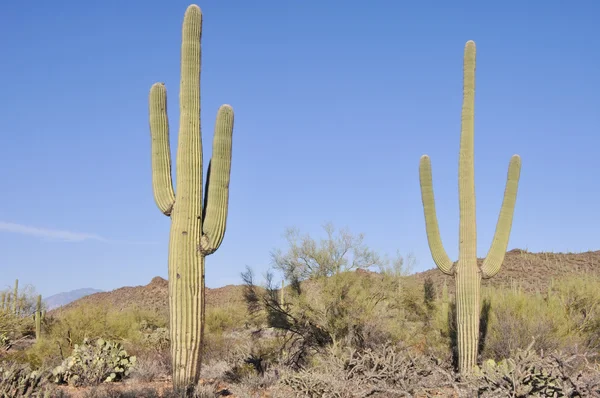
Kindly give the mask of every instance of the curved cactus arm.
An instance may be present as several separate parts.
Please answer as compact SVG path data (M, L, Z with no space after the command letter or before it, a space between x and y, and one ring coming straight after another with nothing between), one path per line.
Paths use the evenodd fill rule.
M453 263L448 256L443 246L439 230L435 207L435 203L432 180L431 165L429 156L423 155L420 160L419 174L422 200L424 211L427 237L430 249L433 259L437 266L444 274L453 275L454 272Z
M175 202L175 195L172 183L171 166L171 158L169 138L169 127L167 113L167 108L166 89L164 83L156 83L151 87L149 98L149 105L152 157L152 179L155 202L159 208L165 215L169 216Z
M521 158L517 155L513 155L510 161L503 201L492 244L488 253L481 267L482 277L487 279L493 277L500 270L507 248L511 229L515 206L521 167Z
M202 251L205 255L214 253L222 243L226 227L232 152L232 139L234 119L234 113L232 107L228 105L222 105L218 111L213 142L212 158L209 164L203 213L203 234L201 244Z

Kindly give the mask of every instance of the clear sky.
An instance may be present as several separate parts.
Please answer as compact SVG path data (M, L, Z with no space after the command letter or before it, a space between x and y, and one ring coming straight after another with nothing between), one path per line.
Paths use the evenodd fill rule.
M517 153L522 157L522 172L509 248L526 248L532 251L583 251L600 249L600 157L598 151L600 144L600 3L594 0L568 1L356 1L206 0L199 4L203 11L202 118L206 160L209 155L217 107L226 102L234 106L235 119L229 217L222 247L207 260L207 287L241 283L239 274L248 264L260 275L269 267L271 250L286 247L281 233L291 225L318 238L323 222L365 233L365 243L383 254L415 253L418 271L434 267L426 240L418 177L419 156L431 155L437 208L443 242L452 259L458 256L458 171L463 47L469 39L477 43L475 154L479 256L485 256L491 242L500 207L510 155ZM173 151L177 140L181 25L188 2L145 0L88 2L61 0L49 2L7 2L2 6L0 32L2 91L1 102L0 289L19 278L22 285L31 284L44 296L85 286L104 290L146 284L156 275L166 277L170 219L161 214L154 203L151 184L148 91L155 81L167 83Z

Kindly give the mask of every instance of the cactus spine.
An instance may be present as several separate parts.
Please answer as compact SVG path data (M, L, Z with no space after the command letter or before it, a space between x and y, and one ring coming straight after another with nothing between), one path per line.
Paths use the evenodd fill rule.
M171 351L173 366L173 384L177 390L198 382L201 363L201 350L203 338L205 306L205 257L215 252L221 245L225 232L228 204L234 113L229 105L222 105L218 111L213 142L212 158L209 163L204 202L202 197L203 177L203 164L200 119L200 76L202 17L200 8L193 4L188 7L185 13L182 32L180 98L180 122L176 169L176 195L172 184L170 150L165 85L158 82L151 87L149 98L150 127L152 142L152 168L154 197L158 207L166 215L171 217L169 253L169 295Z
M462 118L459 167L459 194L460 210L459 243L459 259L455 264L450 260L443 247L437 222L433 191L430 158L426 155L422 156L420 162L420 184L425 217L428 242L435 263L443 273L454 276L456 288L457 333L458 341L459 369L462 374L471 372L476 365L479 338L480 304L480 287L482 278L491 278L499 271L507 248L515 206L521 163L520 157L514 154L510 161L506 186L502 205L492 245L481 267L477 265L474 172L474 109L476 48L474 41L468 41L465 47L464 54Z

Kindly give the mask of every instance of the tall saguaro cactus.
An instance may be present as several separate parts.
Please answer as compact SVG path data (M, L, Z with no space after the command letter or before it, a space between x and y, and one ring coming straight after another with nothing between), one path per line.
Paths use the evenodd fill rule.
M476 48L473 40L466 43L464 54L462 119L459 164L459 200L460 204L459 241L459 260L453 264L443 248L438 226L433 191L430 158L426 155L422 156L420 162L420 184L425 217L428 242L435 263L443 273L454 276L456 288L456 306L459 370L463 373L469 373L476 365L479 340L480 304L480 287L482 278L491 278L499 271L505 256L511 228L520 174L521 161L518 155L511 156L503 201L492 245L481 267L477 265L476 222L474 176L474 109Z
M177 390L198 382L200 372L205 310L205 257L215 252L221 244L225 233L228 205L234 113L229 105L222 105L218 111L213 142L212 158L209 162L205 197L203 202L203 164L200 119L200 80L202 13L198 5L190 5L185 12L182 33L180 99L180 118L176 170L176 195L172 184L170 148L165 85L158 82L151 87L149 98L150 126L152 141L152 167L154 198L160 210L172 220L171 226L168 263L169 269L169 296L171 351L173 367L173 383Z
M35 323L36 340L39 340L41 338L42 322L45 316L45 312L42 307L42 296L38 294L36 305L36 309L33 316Z

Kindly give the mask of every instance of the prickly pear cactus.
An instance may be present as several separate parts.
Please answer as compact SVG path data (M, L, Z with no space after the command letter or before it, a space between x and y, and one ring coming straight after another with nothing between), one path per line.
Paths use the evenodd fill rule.
M113 343L100 339L93 342L85 338L81 345L75 345L72 355L64 360L62 364L55 368L52 373L54 382L60 384L67 384L76 386L91 385L97 384L103 382L112 382L119 381L128 376L131 370L136 363L136 356L130 356L122 347L120 343Z

